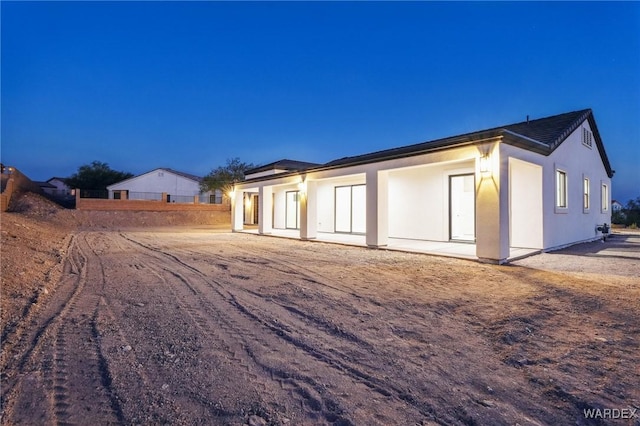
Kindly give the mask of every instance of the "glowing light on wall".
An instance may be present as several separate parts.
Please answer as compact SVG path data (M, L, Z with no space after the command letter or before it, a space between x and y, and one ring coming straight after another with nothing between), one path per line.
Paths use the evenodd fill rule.
M491 159L489 154L485 154L481 156L480 157L479 161L480 165L480 172L483 174L491 174L492 171L491 166Z
M298 188L301 193L305 194L307 190L307 186L306 179L305 181L303 177L303 180L298 184Z

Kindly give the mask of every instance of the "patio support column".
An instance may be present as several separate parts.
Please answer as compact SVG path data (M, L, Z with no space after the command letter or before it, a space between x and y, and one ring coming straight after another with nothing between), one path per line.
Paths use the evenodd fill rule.
M317 183L314 181L306 181L306 191L302 190L300 193L300 238L303 240L308 240L317 238Z
M490 155L491 168L489 172L480 172L480 168L476 166L476 255L482 261L500 264L505 262L509 256L509 176L508 157L499 155L500 144L496 144Z
M374 248L385 246L388 244L388 171L383 171L372 170L366 172L366 242L367 246Z
M271 186L263 186L259 188L258 203L259 212L258 227L259 234L268 234L272 233L272 217L273 191Z
M243 231L244 201L244 194L241 190L237 190L232 192L230 196L231 202L231 223L233 231Z

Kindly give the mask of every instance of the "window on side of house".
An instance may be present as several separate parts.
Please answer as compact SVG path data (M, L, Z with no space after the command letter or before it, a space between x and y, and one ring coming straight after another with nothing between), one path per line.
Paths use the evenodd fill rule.
M590 205L590 183L589 178L585 177L583 179L583 210L585 213L589 211Z
M592 147L593 136L591 131L583 126L582 131L582 144L590 148Z
M609 197L608 186L606 183L602 183L601 188L601 208L602 212L608 212L609 208Z
M556 170L556 208L568 208L567 195L567 172L560 170Z

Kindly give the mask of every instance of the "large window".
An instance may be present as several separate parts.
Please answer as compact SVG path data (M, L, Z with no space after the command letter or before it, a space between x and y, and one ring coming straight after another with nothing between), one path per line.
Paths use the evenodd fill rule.
M560 170L556 170L556 207L561 208L568 208L567 195L567 175L565 171Z
M584 212L588 212L588 211L590 207L590 183L589 178L584 177L586 178L583 178L583 208Z
M609 198L608 185L604 183L602 183L601 188L601 208L602 212L607 212L609 209Z

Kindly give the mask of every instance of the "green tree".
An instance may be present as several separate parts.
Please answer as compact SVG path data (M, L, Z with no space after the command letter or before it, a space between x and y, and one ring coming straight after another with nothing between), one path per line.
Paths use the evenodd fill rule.
M90 164L84 165L79 167L77 172L65 179L65 183L71 188L75 188L89 190L106 190L107 186L134 176L132 173L117 171L110 168L107 163L94 161Z
M209 191L220 190L226 197L233 188L234 183L244 180L245 171L254 167L253 164L241 162L238 157L231 159L227 159L226 165L217 167L204 177L200 184L200 188L202 192L207 192Z
M640 196L633 200L629 200L623 210L625 219L625 225L635 227L640 226Z

